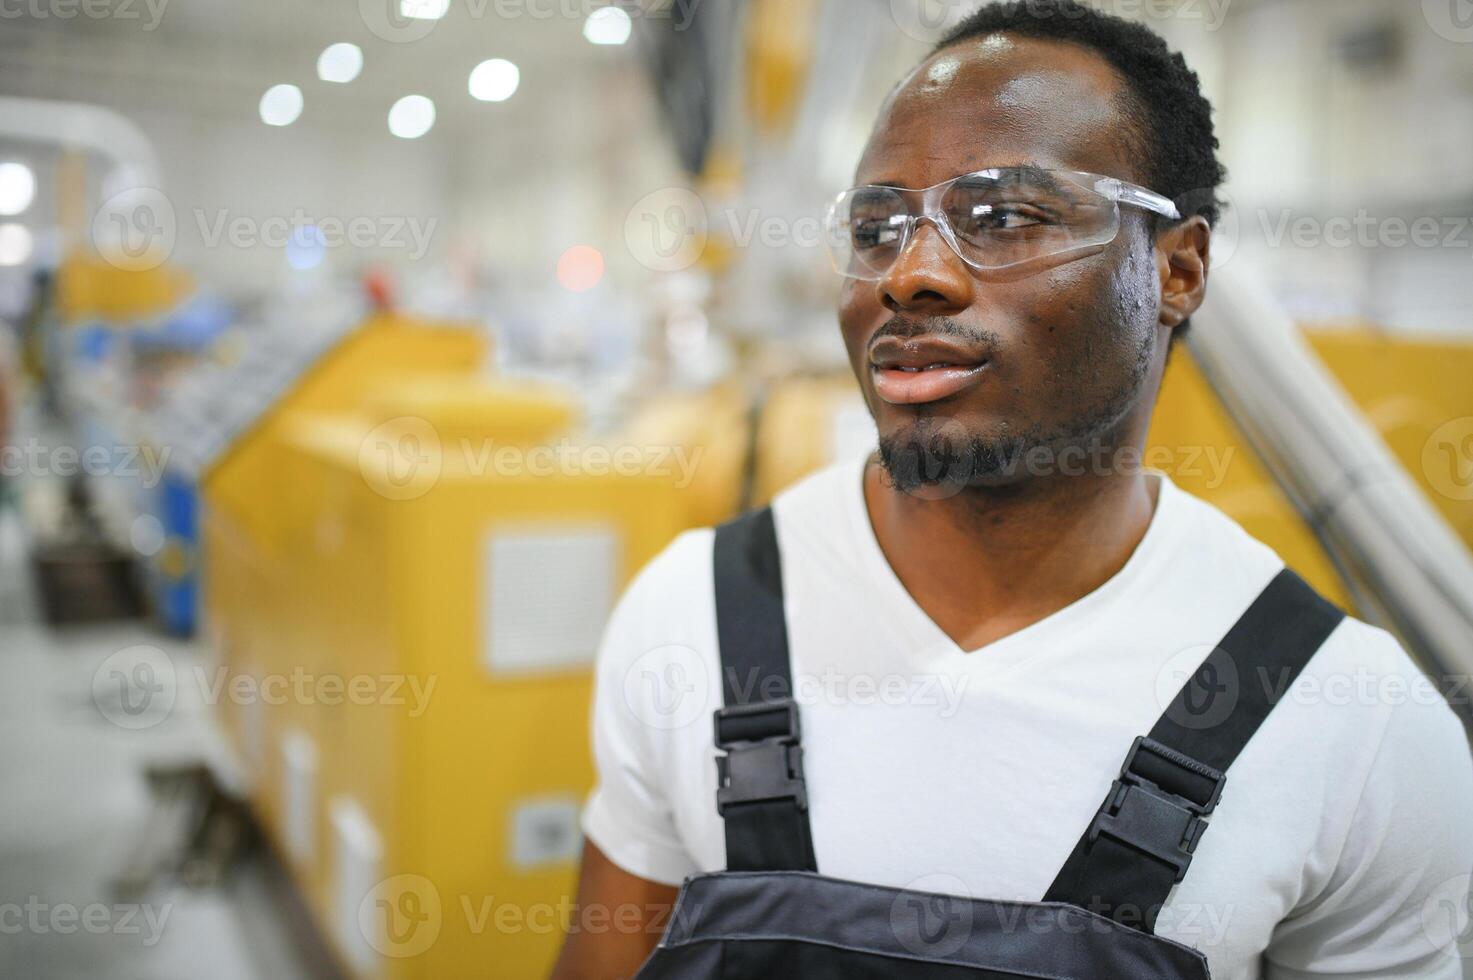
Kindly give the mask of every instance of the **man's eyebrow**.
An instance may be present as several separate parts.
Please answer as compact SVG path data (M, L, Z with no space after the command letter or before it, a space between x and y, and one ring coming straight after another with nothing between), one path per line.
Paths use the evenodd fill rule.
M1049 169L1031 161L1001 169L1008 171L1004 180L998 182L1000 186L1022 186L1037 187L1052 191L1058 191L1062 186Z
M1062 186L1051 172L1052 168L1030 160L987 167L979 167L953 175L951 179L991 170L1010 171L1008 178L1000 182L1000 186L1008 186L1016 184L1029 184L1033 186L1041 186L1050 190L1057 190ZM904 190L918 190L903 180L882 178L867 181L855 187L893 188Z

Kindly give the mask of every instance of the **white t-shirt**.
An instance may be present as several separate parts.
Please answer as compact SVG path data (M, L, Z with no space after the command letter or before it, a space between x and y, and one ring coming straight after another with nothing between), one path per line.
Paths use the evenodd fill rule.
M922 611L887 564L864 509L861 456L816 473L778 496L774 503L814 844L819 872L833 877L992 899L1039 901L1100 806L1135 736L1148 732L1192 671L1282 566L1281 559L1222 513L1161 477L1158 504L1143 540L1117 575L1065 609L977 651L964 652ZM1159 918L1156 932L1204 951L1215 979L1316 976L1461 978L1454 933L1463 931L1473 852L1473 760L1460 722L1392 636L1349 618L1338 627L1230 768L1225 789L1184 881L1174 888ZM683 533L635 579L610 618L598 657L593 731L599 783L583 811L583 832L611 861L632 874L665 884L725 866L724 828L717 811L712 714L722 703L712 581L712 530Z

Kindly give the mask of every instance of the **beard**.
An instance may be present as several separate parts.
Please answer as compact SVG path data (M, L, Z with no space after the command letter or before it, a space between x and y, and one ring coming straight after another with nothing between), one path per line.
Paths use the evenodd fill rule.
M1136 405L1148 379L1155 349L1154 332L1145 332L1119 386L1093 403L1079 407L1069 418L1050 426L1004 422L987 430L967 427L957 416L922 415L899 429L879 435L878 458L893 487L902 492L933 498L952 496L964 490L1006 487L1044 475L1079 474L1072 463L1066 467L1062 460L1078 457L1087 474L1102 473L1115 464L1120 424Z
M893 488L908 493L929 490L957 492L965 488L1008 483L1024 466L1024 458L1040 440L1023 434L987 436L981 433L959 433L950 421L926 417L915 421L900 431L881 435L878 446L879 460Z

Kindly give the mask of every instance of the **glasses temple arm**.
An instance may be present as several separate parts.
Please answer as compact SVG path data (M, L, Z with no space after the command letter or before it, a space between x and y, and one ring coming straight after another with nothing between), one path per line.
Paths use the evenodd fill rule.
M1179 210L1171 200L1161 195L1141 187L1111 178L1107 184L1107 195L1119 202L1125 203L1148 210L1174 220L1180 220L1182 216Z

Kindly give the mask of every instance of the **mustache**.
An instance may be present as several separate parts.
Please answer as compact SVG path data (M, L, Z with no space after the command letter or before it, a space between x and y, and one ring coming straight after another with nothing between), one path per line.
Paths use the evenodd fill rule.
M989 355L1001 344L1001 337L992 331L965 324L953 317L917 317L901 314L891 318L872 335L867 344L870 350L882 339L908 340L920 337L946 337L956 339Z

